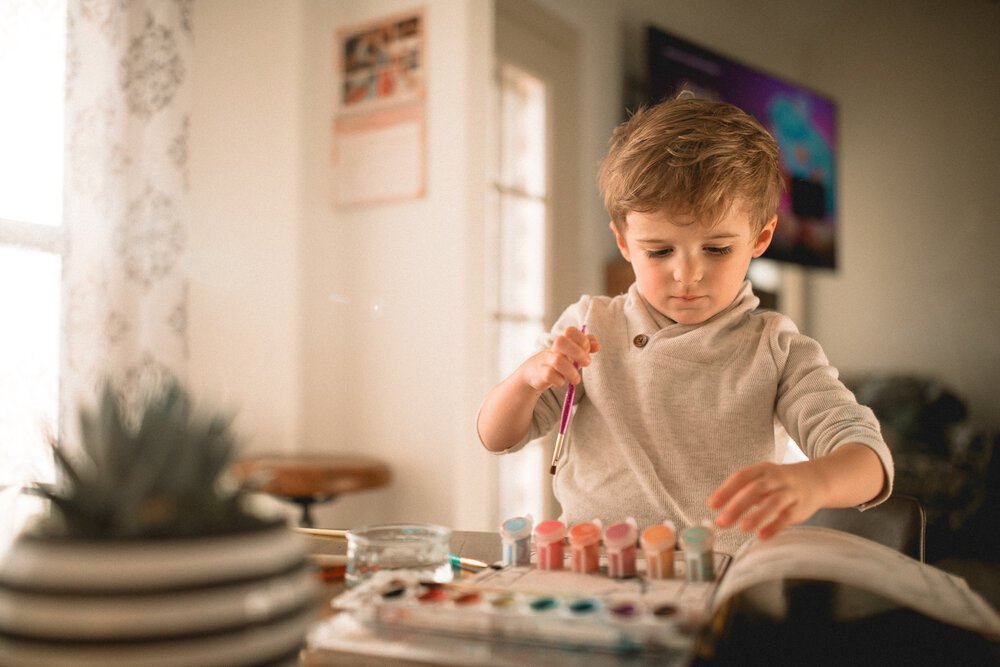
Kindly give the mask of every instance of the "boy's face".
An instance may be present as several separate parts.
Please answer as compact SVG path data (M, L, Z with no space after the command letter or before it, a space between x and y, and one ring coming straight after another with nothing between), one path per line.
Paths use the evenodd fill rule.
M751 258L760 256L770 244L777 219L775 215L758 235L752 232L748 216L735 207L710 231L698 223L690 223L692 218L674 217L662 212L652 213L631 212L626 216L627 228L623 238L612 225L621 254L632 264L640 292L653 307L676 322L684 324L698 324L706 321L726 308L733 302L745 278Z

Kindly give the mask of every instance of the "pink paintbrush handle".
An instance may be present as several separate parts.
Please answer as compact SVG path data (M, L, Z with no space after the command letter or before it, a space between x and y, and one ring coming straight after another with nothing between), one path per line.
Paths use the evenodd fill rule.
M575 384L569 384L566 393L562 409L560 427L553 455L552 463L550 467L550 474L555 474L557 464L561 451L564 438L567 430L571 415L575 393ZM581 327L581 333L586 333L586 324ZM573 368L579 368L575 362Z

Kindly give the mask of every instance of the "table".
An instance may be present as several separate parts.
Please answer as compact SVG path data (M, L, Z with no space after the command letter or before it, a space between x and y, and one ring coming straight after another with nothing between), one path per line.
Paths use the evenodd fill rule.
M907 609L885 607L885 600L873 604L882 610L861 622L842 623L824 613L831 596L852 596L860 605L872 604L871 595L862 590L823 582L780 581L746 591L735 599L709 625L691 652L675 661L647 662L634 656L571 653L548 650L537 659L525 663L523 654L494 648L492 653L471 655L468 661L462 661L463 639L441 638L439 657L373 655L307 647L300 656L300 664L309 667L325 667L329 665L454 665L465 664L498 665L565 663L590 667L636 667L647 664L672 664L705 667L721 664L828 664L832 658L836 664L922 664L948 664L948 656L963 655L964 664L1000 664L1000 646L976 634L935 621ZM452 553L492 563L501 559L502 547L497 533L457 531L452 536ZM796 614L791 618L778 620L760 615L756 600L784 595ZM342 581L325 583L318 618L331 616L329 600L346 589ZM313 539L314 552L328 556L346 554L346 542Z
M300 664L311 667L346 664L361 666L406 665L487 665L497 667L530 664L544 664L571 659L573 664L585 667L641 667L654 664L663 667L691 664L690 655L685 655L681 661L664 662L663 657L644 659L634 655L620 656L604 653L567 652L552 648L530 647L444 637L430 640L421 636L420 644L425 650L421 657L384 654L374 655L323 648L307 647L300 656ZM469 531L454 531L450 547L453 554L492 563L500 561L502 557L502 544L498 533ZM347 588L342 581L324 583L318 615L327 621L333 613L328 602ZM346 554L346 542L313 538L314 552L319 558Z

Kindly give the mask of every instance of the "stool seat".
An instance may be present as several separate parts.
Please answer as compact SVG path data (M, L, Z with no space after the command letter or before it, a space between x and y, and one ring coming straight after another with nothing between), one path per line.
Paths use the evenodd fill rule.
M301 523L305 526L312 526L312 520L309 510L312 504L332 500L341 494L379 488L387 485L391 480L391 471L386 463L378 459L361 455L343 454L308 454L269 454L247 457L234 463L233 472L242 483L251 483L255 489L299 504L303 511Z

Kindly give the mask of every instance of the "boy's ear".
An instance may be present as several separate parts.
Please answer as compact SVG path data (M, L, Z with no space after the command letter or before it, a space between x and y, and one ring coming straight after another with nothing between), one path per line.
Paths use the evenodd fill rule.
M621 254L626 261L631 262L630 255L627 245L615 226L614 221L610 221L609 226L615 236L617 245Z
M754 246L753 257L760 257L766 250L769 246L772 240L777 221L777 214L774 214L758 235L755 241Z

